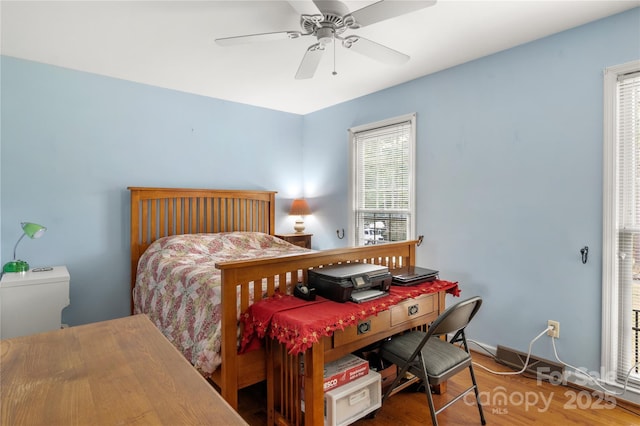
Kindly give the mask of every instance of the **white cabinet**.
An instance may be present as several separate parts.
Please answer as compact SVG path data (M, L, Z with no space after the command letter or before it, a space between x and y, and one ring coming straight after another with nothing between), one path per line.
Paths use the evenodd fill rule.
M57 266L49 271L33 272L33 269L23 273L4 273L0 282L0 339L4 339L58 329L62 327L61 320L62 309L69 305L69 274L65 266Z

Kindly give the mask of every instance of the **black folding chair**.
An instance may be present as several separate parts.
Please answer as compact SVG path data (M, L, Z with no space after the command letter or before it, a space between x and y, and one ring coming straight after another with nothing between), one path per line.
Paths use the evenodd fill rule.
M427 332L414 330L394 337L382 345L380 354L383 359L398 366L398 373L394 382L385 393L382 400L383 405L407 371L421 379L425 389L430 410L433 426L439 425L435 416L473 390L478 408L482 425L486 424L480 399L471 359L465 336L464 330L481 306L482 301L481 297L474 297L467 300L461 301L445 310L429 327ZM431 393L431 385L438 385L468 367L473 385L440 408L436 411ZM453 335L452 339L448 342L439 338L443 335ZM457 345L460 341L462 346Z

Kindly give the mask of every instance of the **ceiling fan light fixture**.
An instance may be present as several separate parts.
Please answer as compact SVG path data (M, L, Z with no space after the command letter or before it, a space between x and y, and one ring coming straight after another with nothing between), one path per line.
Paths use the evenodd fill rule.
M335 33L333 29L328 27L325 27L317 29L316 36L319 43L324 44L329 44L333 41Z

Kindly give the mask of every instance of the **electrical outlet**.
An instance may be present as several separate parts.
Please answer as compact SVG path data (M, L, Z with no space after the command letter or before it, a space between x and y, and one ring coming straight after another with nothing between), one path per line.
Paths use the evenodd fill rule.
M547 331L548 336L556 338L559 338L560 329L560 325L558 321L548 320L548 326L554 328Z

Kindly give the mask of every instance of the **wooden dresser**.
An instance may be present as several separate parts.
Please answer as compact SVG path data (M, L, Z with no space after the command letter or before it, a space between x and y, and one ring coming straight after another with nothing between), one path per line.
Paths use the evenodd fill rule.
M0 341L0 363L1 411L0 424L7 425L40 424L61 425L84 424L165 424L169 425L208 424L243 425L247 424L143 314L129 317Z

